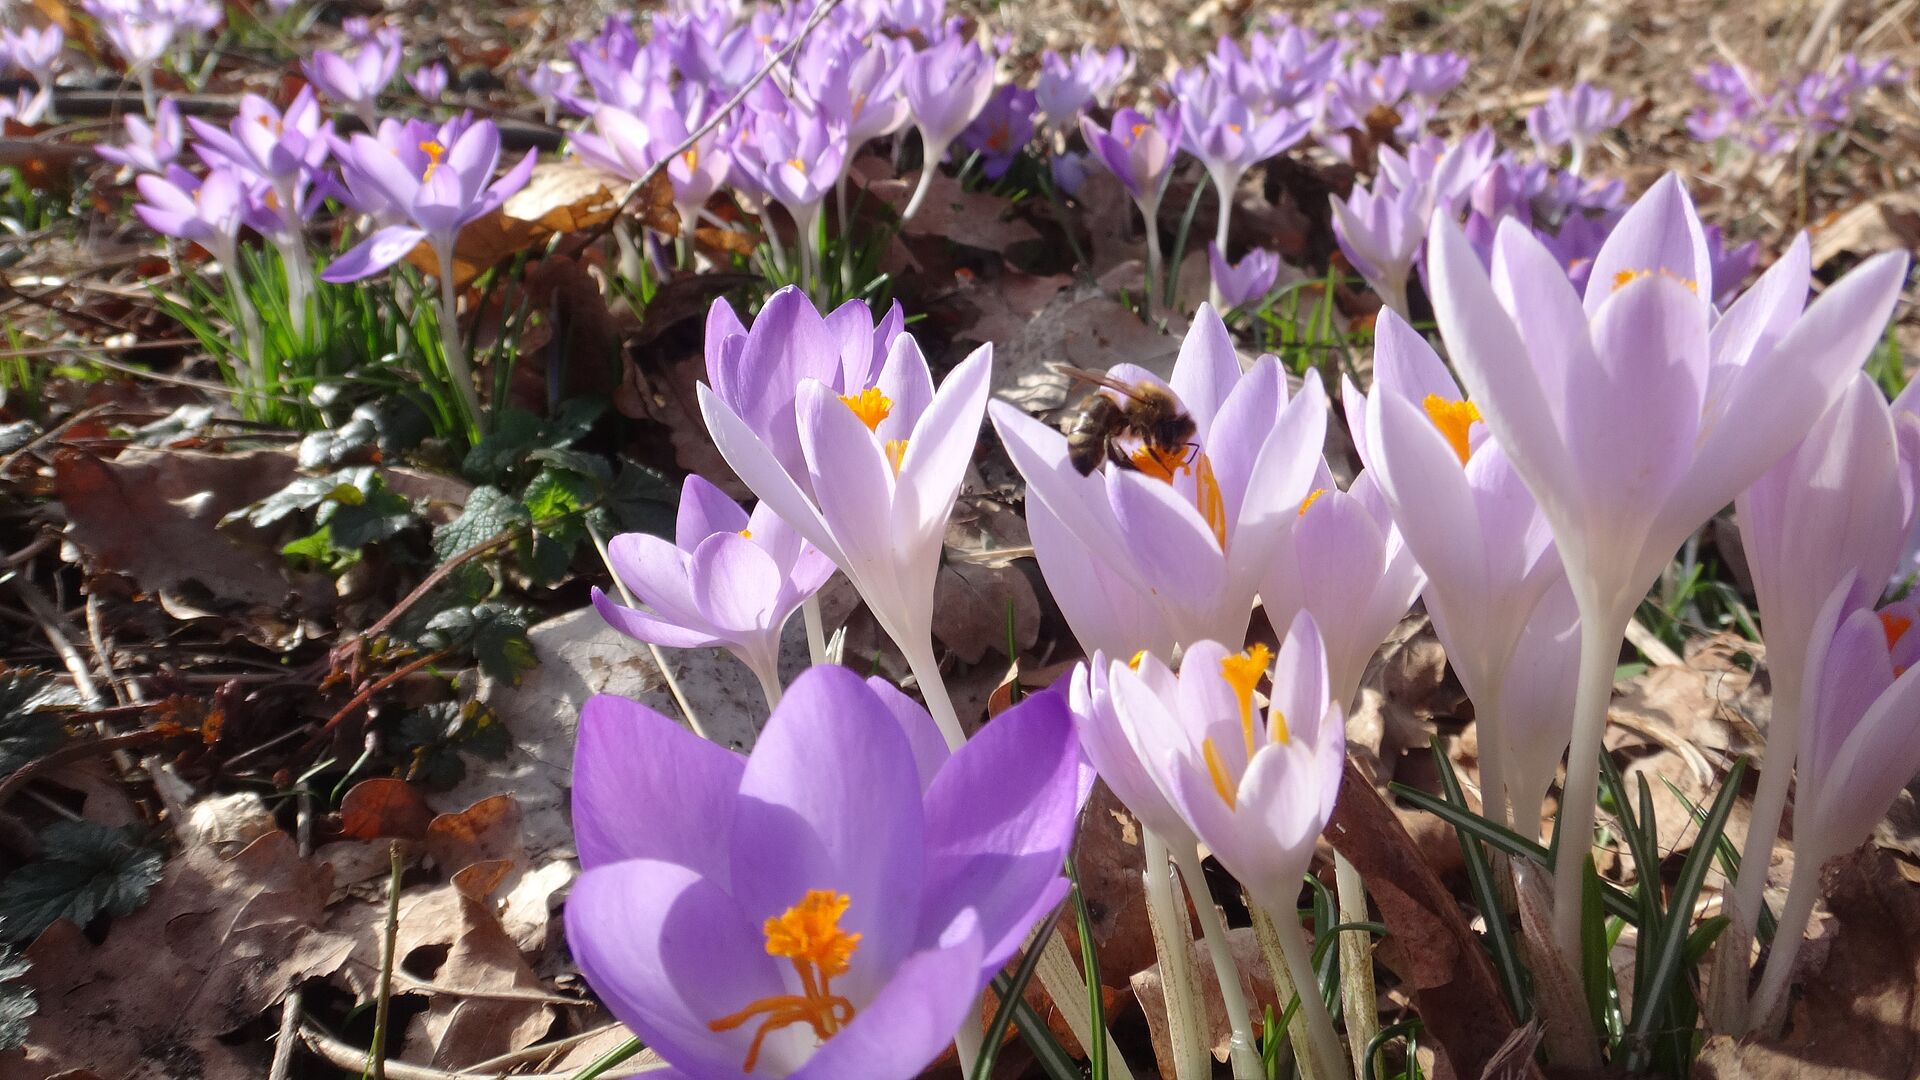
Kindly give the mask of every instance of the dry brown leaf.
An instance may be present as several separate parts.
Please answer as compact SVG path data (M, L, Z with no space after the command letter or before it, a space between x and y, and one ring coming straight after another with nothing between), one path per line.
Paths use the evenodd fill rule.
M1248 999L1255 1036L1260 1035L1261 1019L1270 1007L1276 1017L1282 1014L1286 1003L1279 1000L1255 932L1250 926L1227 930L1227 939L1244 995ZM1215 1060L1224 1062L1229 1058L1232 1022L1226 1011L1206 942L1197 939L1190 948L1189 967L1196 972L1205 1011L1206 1035ZM1158 963L1134 976L1131 986L1146 1018L1155 1055L1164 1075L1172 1075L1172 1053L1167 1027L1164 987Z
M375 777L358 783L343 797L340 810L342 835L351 839L368 840L383 838L418 840L425 836L433 815L419 789L404 780L388 777Z
M510 794L499 794L478 801L462 811L436 816L426 830L426 850L466 896L475 901L483 900L526 863L521 837L520 808Z
M605 223L616 212L626 184L577 158L539 161L526 186L507 200L499 210L464 227L457 238L454 260L455 284L463 288L487 269L514 255L542 244L556 234L576 233ZM438 273L437 261L430 248L423 242L407 255L407 260L424 273ZM642 207L650 205L645 192L637 201Z
M996 342L991 392L1031 413L1044 413L1064 406L1073 392L1071 379L1054 369L1059 363L1099 371L1121 362L1134 363L1165 378L1170 374L1185 329L1176 325L1171 333L1159 333L1097 287L1088 285L1075 289L1063 289L1027 323L1017 336Z
M1899 873L1897 859L1869 846L1836 862L1825 874L1827 905L1838 923L1826 949L1807 948L1802 955L1810 969L1792 1007L1790 1026L1782 1037L1738 1041L1726 1036L1710 1036L1696 1064L1695 1075L1706 1080L1845 1080L1866 1077L1903 1080L1920 1075L1920 892Z
M26 978L41 1006L30 1027L25 1077L43 1077L82 1066L113 1077L262 1076L270 1050L263 1045L229 1046L218 1037L252 1023L299 981L337 970L354 947L353 939L322 927L332 874L324 864L300 858L291 837L276 831L254 842L228 861L197 847L173 858L145 908L114 921L103 944L93 946L77 926L62 920L43 933L26 952L32 966Z
M1039 233L1028 222L1010 217L1012 202L986 192L969 192L962 189L957 181L938 172L916 216L903 224L901 232L907 237L935 237L968 247L1003 253L1017 244L1039 241ZM903 210L919 180L917 173L913 178L877 181L867 189L897 212Z
M223 515L273 494L295 477L292 455L266 450L227 455L193 452L128 449L111 461L73 450L55 454L54 483L68 518L67 539L91 558L94 567L129 577L144 590L160 593L175 613L255 607L281 609L296 593L296 587L277 569L283 562L261 533L242 523L222 528L218 524Z
M1842 254L1852 253L1863 257L1884 251L1899 250L1920 251L1920 197L1910 192L1890 191L1856 204L1830 221L1814 228L1811 249L1812 264L1817 270Z

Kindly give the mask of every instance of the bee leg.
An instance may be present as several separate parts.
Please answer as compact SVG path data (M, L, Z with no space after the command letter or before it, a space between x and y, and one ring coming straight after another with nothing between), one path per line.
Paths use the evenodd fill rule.
M1138 467L1127 453L1116 442L1109 442L1106 449L1108 460L1119 469L1130 471L1138 471Z

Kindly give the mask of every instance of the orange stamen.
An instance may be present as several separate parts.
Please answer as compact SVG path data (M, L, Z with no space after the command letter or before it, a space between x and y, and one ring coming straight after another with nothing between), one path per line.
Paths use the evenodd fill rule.
M1272 652L1263 644L1256 644L1245 652L1225 657L1221 660L1221 674L1236 695L1247 753L1250 759L1256 748L1253 720L1252 698L1257 685L1265 674L1272 660Z
M1198 457L1198 468L1196 474L1196 506L1211 528L1220 549L1224 552L1227 545L1227 521L1223 495L1207 455L1201 453Z
M892 403L878 388L868 388L855 395L840 395L840 399L853 411L870 430L877 430L878 425L887 418L891 411Z
M1447 441L1464 467L1472 453L1469 437L1471 425L1482 420L1481 414L1471 401L1450 401L1437 394L1428 394L1421 403L1430 420Z
M1313 504L1319 500L1325 493L1327 489L1314 489L1302 500L1296 516L1304 517Z
M418 148L427 155L429 159L421 178L423 183L429 181L442 162L446 153L446 148L437 141L426 141L418 144Z
M1883 626L1888 649L1894 648L1913 624L1913 619L1890 611L1883 611L1877 614Z
M750 1045L742 1068L748 1073L754 1069L767 1034L797 1023L807 1024L822 1043L852 1020L855 1008L847 998L831 993L830 980L845 973L862 935L841 930L838 923L850 904L849 896L828 890L809 890L799 903L764 923L767 954L790 959L801 982L803 993L774 995L756 1001L734 1013L709 1022L712 1032L734 1030L757 1016L764 1016Z

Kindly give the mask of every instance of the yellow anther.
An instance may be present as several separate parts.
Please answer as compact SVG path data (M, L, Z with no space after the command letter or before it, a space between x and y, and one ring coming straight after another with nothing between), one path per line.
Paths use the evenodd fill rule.
M1227 519L1223 494L1206 453L1198 455L1198 467L1196 472L1195 493L1196 506L1210 527L1223 554L1227 545Z
M886 441L884 451L896 477L900 472L908 446L908 439L895 439Z
M1141 666L1148 654L1148 650L1142 649L1136 652L1129 660L1127 665L1130 670L1139 671Z
M1297 516L1304 517L1313 504L1319 500L1325 493L1326 489L1322 488L1311 491L1302 501L1298 509Z
M774 995L756 1001L737 1012L709 1022L710 1030L718 1032L735 1029L757 1016L764 1017L753 1038L742 1067L752 1073L767 1034L796 1023L806 1023L822 1043L840 1030L853 1018L854 1008L848 998L830 993L830 980L845 973L863 935L842 930L838 924L850 905L849 896L829 890L809 890L798 904L764 922L767 954L790 959L800 980L803 993Z
M1470 434L1471 425L1482 420L1476 405L1468 401L1449 400L1437 394L1428 394L1422 402L1426 415L1447 441L1464 467L1471 455Z
M418 144L418 149L427 155L428 161L421 178L423 183L431 179L437 169L441 165L446 153L446 148L438 142L429 140Z
M1222 676L1235 693L1248 757L1251 758L1256 749L1253 722L1253 693L1272 661L1272 652L1263 644L1256 644L1245 652L1224 657L1220 662Z
M752 534L750 528L744 528L738 531L739 536L745 539L752 539Z
M876 430L880 423L886 419L891 412L892 402L877 388L868 388L855 395L840 395L840 400L848 406L870 430Z
M1236 809L1237 800L1236 787L1229 777L1223 762L1211 738L1203 740L1202 746L1204 759L1212 782L1216 792L1230 811Z

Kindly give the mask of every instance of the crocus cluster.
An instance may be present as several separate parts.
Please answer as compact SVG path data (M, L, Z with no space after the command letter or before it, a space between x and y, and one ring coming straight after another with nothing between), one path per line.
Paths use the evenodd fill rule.
M83 0L82 7L97 23L105 39L141 86L145 111L151 114L157 103L153 83L154 67L170 57L182 63L199 38L217 28L224 18L224 7L215 0Z
M1769 88L1761 86L1752 74L1727 63L1714 63L1694 74L1695 83L1713 97L1713 104L1696 109L1687 119L1688 132L1702 142L1730 141L1761 157L1785 154L1809 141L1849 125L1859 99L1876 88L1897 86L1908 76L1890 60L1861 61L1853 52L1842 55L1831 71L1809 72Z

